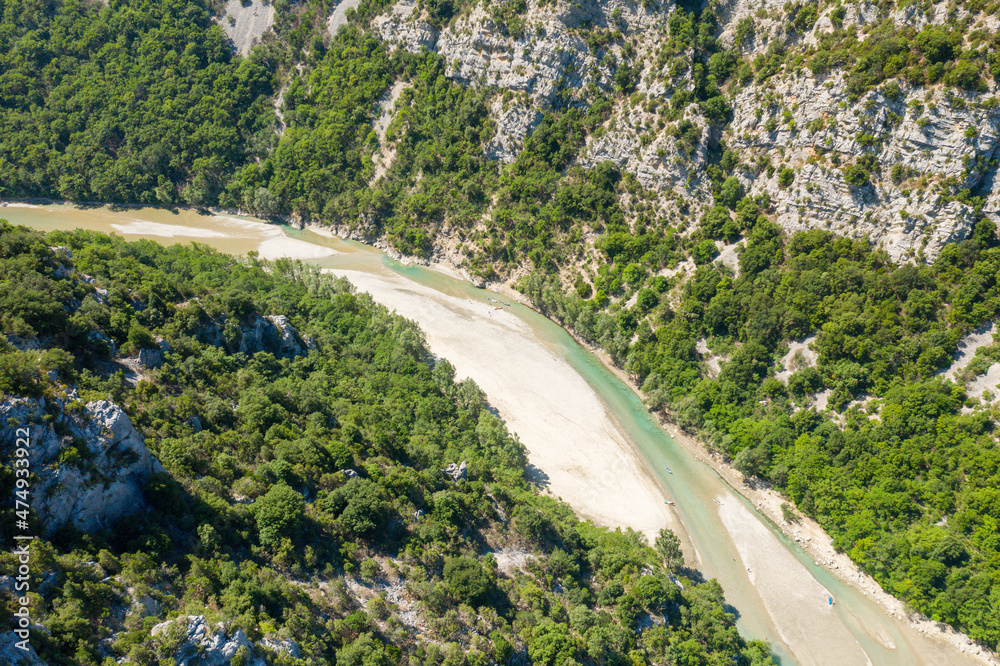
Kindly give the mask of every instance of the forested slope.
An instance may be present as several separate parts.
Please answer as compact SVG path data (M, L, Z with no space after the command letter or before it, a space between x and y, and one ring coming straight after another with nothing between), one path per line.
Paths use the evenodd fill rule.
M524 449L489 410L481 391L468 380L457 382L447 361L432 362L419 329L334 279L283 260L273 265L231 258L203 248L134 243L88 232L42 234L3 223L0 229L0 278L4 334L0 348L0 411L33 430L32 488L47 488L46 507L76 486L47 483L79 473L99 488L131 462L129 454L112 455L103 439L75 436L95 412L125 411L110 426L116 433L136 431L157 460L139 498L100 529L81 531L71 519L55 530L50 513L34 511L31 581L32 644L47 664L159 663L207 649L205 658L233 658L233 663L471 663L670 662L695 664L771 664L766 646L740 639L717 584L683 567L675 537L666 532L656 551L637 533L610 532L579 521L566 506L538 494L524 478ZM13 438L3 434L2 494L14 491ZM13 508L3 506L4 543L12 537ZM16 601L4 591L1 621L9 623Z
M996 3L726 2L707 3L363 2L337 35L324 34L329 2L277 3L275 28L245 60L228 52L207 5L180 1L169 3L4 3L0 195L226 206L268 217L325 223L418 256L451 259L477 278L515 284L541 308L605 350L642 386L652 408L665 410L751 475L782 490L882 585L923 613L954 625L995 649L999 641L1000 569L996 388L982 385L1000 360L996 343L985 346L962 374L943 376L961 337L996 320L1000 306L996 222L1000 210L998 77ZM391 119L383 136L374 122L384 112ZM394 105L386 95L394 84L403 90Z

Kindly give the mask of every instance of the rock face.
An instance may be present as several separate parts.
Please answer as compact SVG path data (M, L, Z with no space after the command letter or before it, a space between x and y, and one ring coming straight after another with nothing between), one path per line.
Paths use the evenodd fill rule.
M232 42L238 53L245 56L250 50L270 28L274 22L275 10L273 3L262 0L228 0L225 7L225 14L219 19L219 23Z
M268 316L264 318L255 315L250 325L241 327L242 336L239 345L239 350L245 353L255 353L261 351L271 351L280 356L292 356L305 354L309 348L313 348L315 343L310 339L299 335L298 331L292 326L285 315Z
M299 646L293 640L282 640L271 637L265 637L257 649L240 628L230 633L222 622L216 625L214 631L203 616L184 616L154 626L151 631L153 636L179 631L183 633L180 645L172 657L178 666L228 666L235 655L243 648L247 656L246 666L266 666L267 662L261 654L261 648L299 660L302 656Z
M171 348L169 344L166 340L160 339L158 348L144 348L139 350L139 362L143 367L150 368L158 368L164 363L164 354L170 352Z
M266 318L275 329L278 338L277 343L279 351L283 355L300 355L305 353L305 348L311 340L304 342L300 341L297 330L291 325L288 319L285 315L267 316Z
M222 624L217 625L216 631L212 631L204 616L190 616L174 621L168 621L154 626L151 632L154 637L172 629L177 624L184 633L181 644L173 656L177 666L227 666L240 648L244 648L248 653L252 650L252 645L242 630L238 629L229 636ZM247 666L266 666L266 662L261 658L252 656L246 662Z
M680 91L689 95L695 84L689 55L660 49L671 38L667 24L676 3L587 0L579 2L528 0L525 11L503 18L502 4L478 5L437 29L427 13L411 0L400 0L371 22L375 32L392 47L414 52L429 48L444 57L447 76L466 85L500 92L489 101L496 132L483 154L504 164L513 161L547 110L572 106L585 109L602 95L611 100L610 119L591 132L575 163L587 169L610 160L656 195L660 216L689 223L675 214L677 199L696 219L712 198L706 171L719 156L713 151L720 141L737 155L743 167L736 174L750 194L770 194L779 224L790 231L822 228L882 245L895 260L934 258L945 243L968 237L975 219L972 208L954 197L965 189L985 198L984 213L1000 223L1000 179L996 176L1000 147L1000 108L995 101L996 83L987 75L988 93L969 93L936 86L913 88L901 80L852 98L842 72L816 77L807 67L785 68L761 83L732 84L725 92L733 120L723 132L707 120L698 103L683 105L681 114L664 115ZM778 43L791 50L816 46L824 33L857 27L858 40L868 39L868 28L884 20L916 29L957 19L992 33L1000 27L1000 18L985 14L969 15L967 9L908 5L897 9L869 2L844 5L842 19L831 15L841 4L821 6L814 26L804 30L793 25L784 0L724 0L714 4L719 42L750 62ZM866 184L847 184L843 173L863 154L873 157ZM622 74L631 72L634 93L622 96L617 87ZM791 169L792 184L779 180L783 169Z
M402 0L394 5L388 14L375 18L372 23L373 27L383 40L389 43L412 53L419 53L423 48L434 49L438 34L437 30L428 22L421 17L421 13L416 8L416 4L410 0Z
M71 413L66 408L68 402L76 398L73 391L49 406L44 399L11 398L0 403L0 423L5 424L0 437L0 449L6 458L13 454L17 427L30 427L30 470L38 479L31 485L31 505L39 519L45 535L50 535L64 526L71 526L87 534L111 526L121 518L147 508L142 490L149 475L163 469L152 456L127 416L118 405L107 401L90 402L80 413ZM51 423L42 423L46 411L57 414Z
M929 258L935 257L945 243L967 237L975 220L971 206L946 198L943 193L984 187L995 202L1000 196L995 180L995 159L1000 149L1000 107L983 103L978 94L900 88L891 98L881 91L870 91L852 104L840 74L818 79L805 70L800 76L775 77L768 88L751 86L736 96L730 141L748 163L766 158L776 167L772 172L746 169L740 174L751 193L767 192L776 203L779 224L792 231L821 227L850 237L866 236L884 247L895 260L911 258L921 251ZM877 160L868 185L848 185L842 170L867 153ZM777 183L782 168L793 169L794 181L785 189Z
M467 463L463 460L460 464L450 463L446 469L442 470L444 474L450 477L456 482L467 478Z
M13 631L9 631L0 635L0 663L10 666L46 666L45 662L40 659L34 649L28 644L28 650L23 650L17 647L17 643L21 640Z
M252 354L263 351L270 352L278 356L292 356L305 354L316 347L314 340L296 330L285 315L275 315L264 317L255 314L248 322L242 322L235 330L235 334L231 333L225 316L220 316L208 323L201 326L197 334L197 339L203 343L247 354Z
M496 119L497 127L497 132L487 147L485 153L486 157L505 163L509 163L513 161L523 145L524 140L541 120L543 115L539 110L519 102L515 102L506 108L499 98L490 108L491 116Z

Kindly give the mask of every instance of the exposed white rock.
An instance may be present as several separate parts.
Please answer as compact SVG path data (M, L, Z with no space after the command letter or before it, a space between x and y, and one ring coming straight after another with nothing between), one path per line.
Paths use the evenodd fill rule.
M379 144L379 151L374 155L373 160L375 167L375 172L371 182L376 181L383 177L391 166L395 158L395 144L387 144L387 131L392 118L396 103L404 90L413 86L401 81L396 81L379 100L373 125Z
M248 323L241 326L238 347L241 352L251 354L262 351L270 351L278 355L293 356L307 353L308 349L315 348L315 342L310 338L298 332L285 315L272 315L261 317L255 314ZM211 345L222 346L224 341L219 323L203 326L198 337Z
M505 106L501 98L496 98L490 108L490 112L497 125L497 131L490 143L486 147L485 154L488 158L507 163L514 161L517 154L523 146L524 139L538 124L542 120L543 114L537 109L526 105L516 100Z
M393 47L415 52L428 48L444 56L447 76L470 86L489 87L518 93L504 104L495 97L490 111L498 129L484 154L505 163L512 161L541 116L557 100L587 106L597 93L614 91L616 72L625 65L640 68L634 95L613 95L612 119L590 134L575 163L587 169L608 160L660 195L658 206L667 219L676 219L671 203L677 196L696 218L712 198L706 174L710 149L720 137L747 165L766 159L775 169L747 168L738 174L751 194L769 193L775 203L778 224L791 232L819 228L880 244L894 260L933 259L944 244L967 237L975 220L971 207L946 197L968 187L985 196L984 212L1000 224L1000 181L995 163L1000 154L1000 110L987 94L952 92L942 88L911 88L901 81L901 95L891 98L874 89L852 100L842 72L815 78L808 69L781 72L765 82L732 89L733 122L724 137L712 135L696 103L687 107L682 121L693 123L699 140L681 146L657 107L692 85L691 71L668 57L665 65L657 51L668 34L665 23L677 5L603 0L528 2L522 25L495 25L490 5L478 5L438 30L414 1L402 0L372 22L374 30ZM753 36L735 46L751 59L776 40L790 47L815 44L818 36L835 28L831 13L839 4L823 6L813 28L801 35L790 25L785 0L726 0L715 5L723 44L732 45L741 20L753 19ZM939 4L927 10L915 4L897 9L890 17L898 26L920 27L947 22L951 10L965 18L966 12ZM877 3L844 4L843 26L868 26L884 18ZM848 185L842 171L864 153L873 154L878 164L866 186ZM789 188L778 187L778 174L790 167L796 177ZM1000 18L979 16L968 19L988 29ZM859 40L870 36L859 29Z
M715 260L716 262L720 262L732 270L735 278L739 276L739 253L742 251L741 240L730 244L726 244L722 241L716 241L717 248L719 249L719 253Z
M278 337L278 346L280 353L290 355L300 355L305 353L305 345L300 341L298 332L291 324L286 315L272 315L265 318L273 325Z
M986 402L993 402L1000 398L1000 368L1000 363L994 363L989 367L985 373L975 378L966 385L966 392L968 396L982 399Z
M372 22L372 26L382 39L394 47L403 49L413 53L418 53L425 48L433 50L436 44L438 34L436 29L426 20L416 8L416 4L410 0L402 0L394 5L388 14L375 18Z
M171 352L171 347L167 341L163 339L158 339L158 348L146 348L140 349L138 358L139 364L146 368L158 368L164 363L164 354Z
M811 344L815 339L815 334L799 340L789 343L789 350L781 360L780 363L783 369L775 374L776 379L781 381L787 383L790 377L793 373L806 367L814 367L818 359L818 354L811 348Z
M298 644L292 639L284 640L275 637L265 636L260 642L260 646L270 649L276 653L286 655L294 659L302 659L302 654Z
M965 336L957 343L953 363L943 374L944 379L955 380L959 373L966 368L975 356L976 352L979 348L992 343L997 330L996 322L988 322Z
M126 414L114 403L101 400L87 404L82 414L70 413L56 405L57 415L53 423L43 423L46 406L44 399L11 398L0 403L0 423L4 424L0 437L0 449L9 452L15 445L16 424L30 427L29 459L32 471L39 478L32 486L32 507L41 520L45 536L68 525L88 534L110 526L123 517L146 509L143 487L150 474L163 469L152 456ZM81 461L59 462L60 452L75 446ZM63 437L56 433L56 424L66 433Z
M273 3L262 0L228 0L224 13L218 20L226 34L232 41L238 53L245 56L260 39L273 25L275 9Z
M178 666L227 666L240 648L245 648L249 655L246 666L266 666L266 661L254 652L253 645L240 628L230 634L223 623L218 624L213 631L204 616L184 616L155 625L150 632L155 637L165 632L182 631L182 643L172 656Z
M795 170L793 186L783 189L778 186L778 167L773 176L748 170L741 175L751 193L767 192L775 203L778 224L791 231L819 228L858 238L865 236L884 247L895 261L910 258L921 252L931 260L944 244L967 237L975 220L970 207L957 201L944 201L937 186L950 181L950 191L992 184L997 166L989 164L1000 148L1000 108L981 104L982 96L969 93L957 95L949 102L944 92L903 88L899 99L891 99L875 90L850 103L842 75L817 78L804 71L803 76L773 77L766 86L751 86L739 92L733 105L732 144L749 163L756 156L766 156L775 166L783 165ZM878 164L869 184L861 187L847 184L842 169L867 150L876 157ZM894 166L899 174L898 185L890 179Z
M446 469L442 470L444 474L450 477L456 482L467 478L467 463L463 460L460 464L450 463L449 464Z
M334 37L341 26L346 25L347 21L347 14L348 10L356 8L360 4L360 0L341 0L335 7L327 22L327 28L330 35Z

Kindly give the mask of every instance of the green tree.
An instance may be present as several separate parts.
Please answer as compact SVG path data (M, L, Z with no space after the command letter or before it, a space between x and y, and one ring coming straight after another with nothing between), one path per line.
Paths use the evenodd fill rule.
M717 198L718 202L726 206L731 209L735 209L736 206L743 197L744 191L743 187L739 180L733 176L729 176L722 184Z
M455 598L475 606L484 602L488 597L494 588L494 581L489 572L478 560L467 557L447 557L445 561L443 572L444 579L450 591Z
M255 502L253 511L261 544L268 548L276 548L281 542L282 538L293 537L303 521L305 509L304 501L301 494L284 484L274 485L262 498Z
M794 180L794 170L790 168L785 168L779 173L778 184L781 189L787 189L791 185Z
M668 568L673 569L684 565L683 555L680 546L680 540L674 532L668 528L662 528L655 540L655 547Z

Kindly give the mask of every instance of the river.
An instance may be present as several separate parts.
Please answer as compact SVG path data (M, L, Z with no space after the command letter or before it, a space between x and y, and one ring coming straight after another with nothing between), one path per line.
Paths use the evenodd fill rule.
M401 263L366 245L239 217L157 209L119 209L46 205L36 207L10 206L0 211L0 217L43 230L83 228L168 243L196 241L236 255L256 250L264 258L297 257L348 278L373 298L420 324L433 354L450 359L460 376L474 379L528 450L533 472L548 491L564 499L581 515L611 527L630 526L652 537L660 526L669 526L681 537L687 559L707 577L720 580L742 635L769 641L780 664L894 665L986 663L963 652L953 642L932 638L817 563L799 545L785 535L692 450L679 444L650 415L635 392L559 326L507 296L479 289L453 274Z

